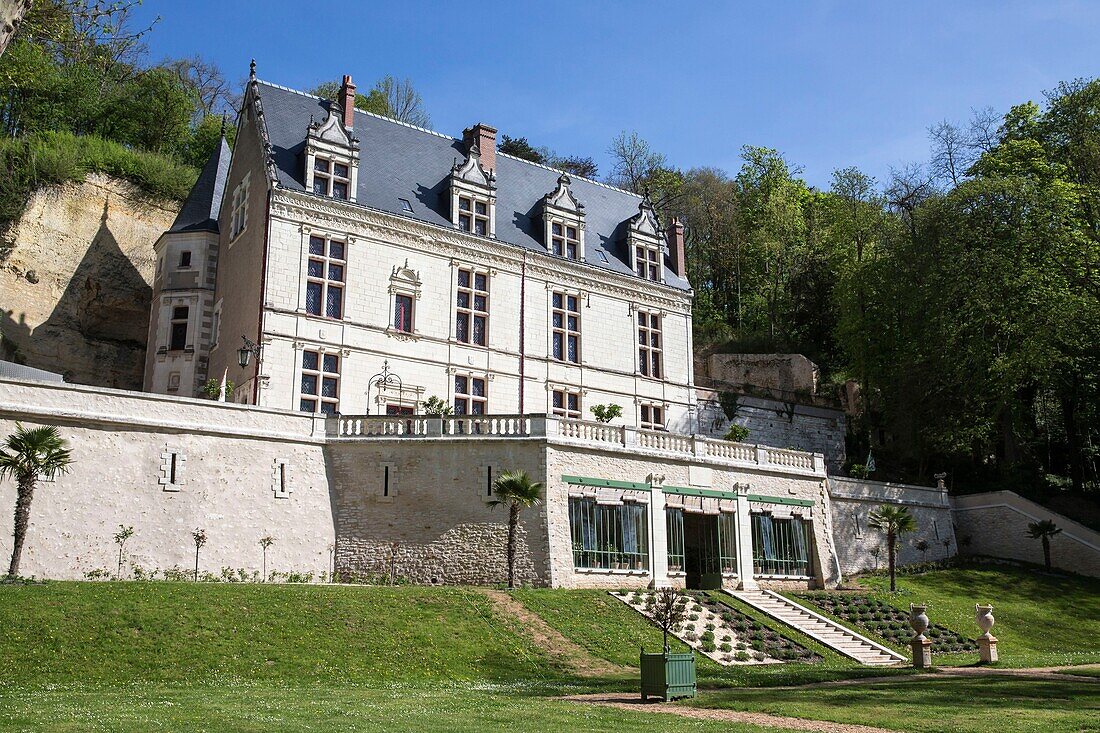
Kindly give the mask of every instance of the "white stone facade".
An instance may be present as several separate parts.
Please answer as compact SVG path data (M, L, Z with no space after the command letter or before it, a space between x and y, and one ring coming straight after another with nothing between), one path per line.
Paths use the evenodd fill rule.
M616 403L623 407L623 422L636 425L639 404L662 405L670 428L687 433L693 426L689 296L678 291L607 273L577 263L553 262L509 247L454 233L443 233L380 214L353 211L300 194L276 194L271 217L264 317L264 358L258 402L264 406L298 410L301 398L301 349L335 353L341 357L339 412L346 414L384 414L388 404L416 407L430 395L454 402L455 374L487 379L488 413L551 413L553 389L579 390L583 415L595 404ZM346 241L346 283L342 319L333 319L305 314L307 260L310 235ZM488 346L460 343L455 332L456 291L460 269L488 277ZM580 302L580 363L551 358L551 311L554 292L577 296ZM663 342L664 379L642 377L637 366L637 311L660 314ZM393 319L394 275L407 272L415 280L412 333L397 332ZM402 380L404 390L367 393L368 382L386 363ZM236 343L222 339L235 358ZM523 368L523 405L519 380ZM522 331L524 356L519 357Z

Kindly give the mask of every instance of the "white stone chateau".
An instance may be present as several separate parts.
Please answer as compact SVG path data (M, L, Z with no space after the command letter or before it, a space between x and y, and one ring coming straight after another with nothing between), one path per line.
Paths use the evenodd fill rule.
M776 411L774 399L743 398L760 428L749 435L765 445L725 442L713 394L699 410L692 368L691 287L685 278L683 227L659 221L645 198L498 153L494 128L476 123L457 139L353 109L355 87L347 76L335 103L258 80L252 72L232 149L222 141L173 224L157 241L144 393L40 381L27 373L0 375L0 435L20 424L56 424L73 447L74 469L38 492L23 561L29 573L74 579L117 562L111 538L119 525L134 526L128 560L148 571L194 563L191 530L205 529L204 566L258 570L260 537L273 537L278 569L331 580L395 571L413 583L497 583L505 577L505 512L491 508L493 481L503 471L522 470L544 485L543 502L521 516L518 569L522 582L560 587L823 587L880 562L882 538L867 525L869 512L885 503L909 506L920 528L901 549L901 563L937 559L959 552L954 524L970 528L989 506L954 510L945 489L842 479L828 473L843 457L843 415L813 407ZM810 424L824 449L794 450L795 420ZM235 384L226 401L199 398L210 379ZM596 404L618 404L623 415L609 424L590 419ZM0 506L14 503L14 484L0 481ZM433 396L455 414L426 414ZM0 553L10 550L10 535L0 534Z
M685 277L683 227L674 221L663 229L648 201L636 195L498 153L495 128L475 123L460 140L353 109L355 86L345 77L337 104L258 80L252 75L239 117L235 150L223 145L209 161L177 221L159 241L145 385L148 391L193 397L207 380L229 374L235 402L325 414L418 414L429 397L440 397L459 414L548 414L582 419L595 404L617 403L628 426L693 433L694 400L691 358L691 289ZM245 341L260 344L259 357L242 368L237 353Z

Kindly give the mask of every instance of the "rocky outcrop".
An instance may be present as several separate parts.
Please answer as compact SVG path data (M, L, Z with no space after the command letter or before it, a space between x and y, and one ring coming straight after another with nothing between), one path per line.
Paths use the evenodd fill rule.
M141 389L152 283L155 266L153 243L171 224L178 211L179 202L151 200L128 183L93 173L83 182L43 188L32 196L22 216L5 232L0 253L0 359L10 359L34 367L64 374L70 382L127 389Z

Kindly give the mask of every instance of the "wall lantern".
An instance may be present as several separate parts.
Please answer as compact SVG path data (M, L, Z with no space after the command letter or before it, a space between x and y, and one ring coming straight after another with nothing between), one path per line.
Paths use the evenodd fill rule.
M262 347L244 336L241 337L245 345L238 349L238 361L241 368L247 368L254 354L258 363L262 358Z

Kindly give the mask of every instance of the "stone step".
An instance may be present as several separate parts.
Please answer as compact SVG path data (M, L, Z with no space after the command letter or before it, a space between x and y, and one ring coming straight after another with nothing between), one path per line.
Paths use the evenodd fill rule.
M804 633L838 652L869 666L884 666L904 662L905 658L860 636L841 625L816 615L798 604L783 597L764 591L725 591L730 595L739 599L768 615Z

